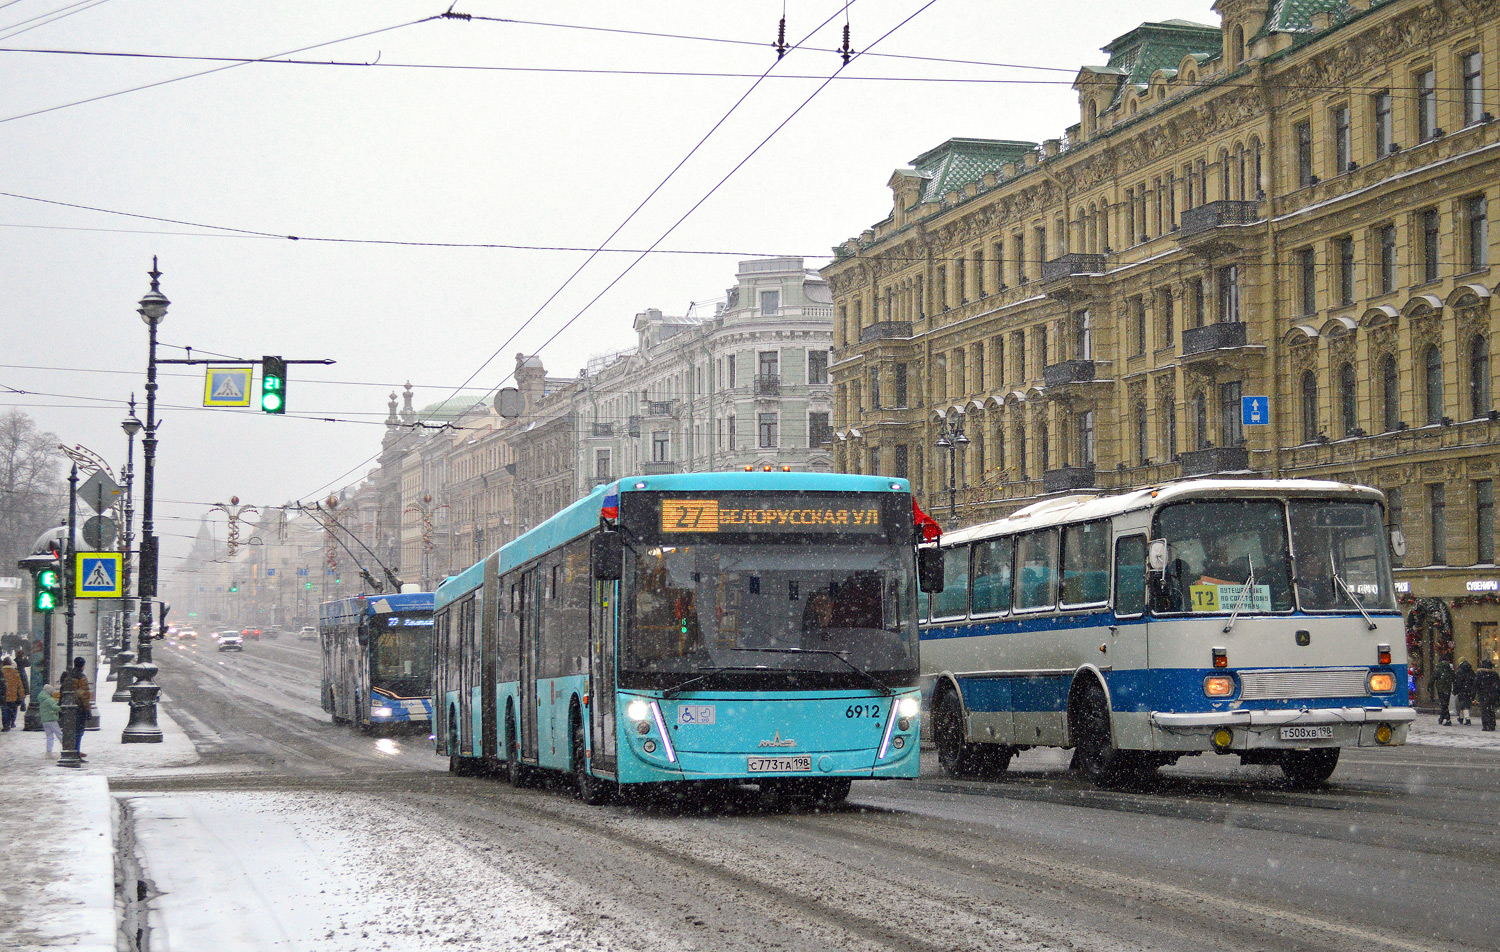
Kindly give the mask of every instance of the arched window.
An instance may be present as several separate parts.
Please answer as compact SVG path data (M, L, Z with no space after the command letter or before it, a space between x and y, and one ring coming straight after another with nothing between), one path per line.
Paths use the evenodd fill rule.
M1237 24L1231 32L1229 55L1230 69L1236 69L1241 65L1244 59L1245 44L1243 27Z
M1015 449L1014 453L1015 467L1019 478L1023 480L1027 478L1028 474L1027 446L1025 426L1021 423L1015 430Z
M1220 150L1220 199L1224 201L1231 200L1231 156L1227 150Z
M1347 362L1340 368L1339 381L1340 405L1342 424L1342 435L1350 437L1357 428L1357 399L1355 370L1353 364Z
M1302 438L1302 442L1312 442L1318 435L1318 383L1316 374L1310 370L1303 373L1301 384Z
M1471 343L1469 369L1471 412L1471 418L1479 418L1487 415L1491 410L1491 374L1487 338L1483 335L1476 335Z
M1091 98L1086 105L1085 114L1086 118L1085 127L1085 132L1087 136L1093 136L1097 131L1098 106L1096 101Z
M1383 406L1382 421L1383 429L1388 432L1396 429L1400 419L1397 361L1394 355L1387 354L1381 361L1382 399Z
M1443 373L1441 351L1437 345L1429 345L1425 352L1425 374L1426 422L1430 424L1440 422L1444 414Z

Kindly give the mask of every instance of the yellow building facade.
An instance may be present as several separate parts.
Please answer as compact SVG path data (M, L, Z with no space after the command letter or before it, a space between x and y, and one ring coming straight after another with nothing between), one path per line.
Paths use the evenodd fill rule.
M1165 480L1221 472L1341 479L1380 487L1409 545L1396 579L1416 613L1414 668L1426 668L1451 635L1455 660L1500 656L1500 569L1495 565L1494 482L1500 426L1496 389L1493 245L1487 206L1500 190L1500 4L1495 0L1219 0L1220 24L1147 23L1104 46L1109 61L1077 73L1078 118L1063 137L1039 143L953 138L893 173L891 215L838 247L825 270L835 299L836 460L840 470L912 477L925 507L949 527L994 519L1051 492L1120 490Z

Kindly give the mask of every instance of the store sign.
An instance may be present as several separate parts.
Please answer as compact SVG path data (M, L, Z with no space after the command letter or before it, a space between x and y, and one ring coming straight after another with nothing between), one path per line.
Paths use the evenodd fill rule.
M1469 580L1466 585L1467 591L1475 593L1494 592L1500 592L1500 580Z
M758 534L789 533L811 534L882 533L881 507L877 502L819 505L779 505L774 503L727 499L663 499L661 503L660 532L715 533L720 531Z
M1394 584L1394 589L1397 593L1404 594L1408 594L1410 591L1410 583L1406 581L1396 581Z

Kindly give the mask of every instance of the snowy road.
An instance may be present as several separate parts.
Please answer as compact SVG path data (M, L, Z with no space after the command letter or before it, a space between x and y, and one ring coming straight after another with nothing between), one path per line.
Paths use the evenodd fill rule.
M315 645L284 640L247 645L244 655L221 655L207 645L162 653L164 703L204 754L197 767L113 782L153 892L154 949L522 949L901 950L1019 949L1428 950L1493 948L1500 918L1491 894L1500 868L1500 752L1427 746L1350 755L1327 790L1295 793L1270 783L1272 775L1207 759L1167 771L1159 787L1146 792L1100 792L1074 780L1057 753L1021 755L1010 778L998 783L950 782L928 769L916 784L856 784L849 808L822 814L765 810L753 794L703 808L586 807L557 790L512 789L497 780L451 777L422 737L372 738L330 724L319 709Z

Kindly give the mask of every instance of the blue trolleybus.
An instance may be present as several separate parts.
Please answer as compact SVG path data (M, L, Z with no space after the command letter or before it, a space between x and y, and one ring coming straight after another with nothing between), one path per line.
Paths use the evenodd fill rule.
M363 727L387 724L427 724L431 722L433 593L410 592L390 595L364 595L322 603L320 614L320 639L322 654L322 706L337 723L353 723Z
M852 778L916 777L919 700L915 521L931 522L915 509L907 481L885 477L799 473L741 472L644 476L603 486L440 586L436 599L436 749L457 773L500 770L519 785L536 769L570 774L582 800L602 803L619 791L689 782L754 784L788 797L835 801L847 796ZM940 582L942 569L924 555L925 577Z
M925 600L921 655L936 747L945 772L971 776L1004 771L1015 752L1038 746L1073 747L1075 766L1096 783L1120 782L1199 753L1237 754L1242 763L1278 765L1292 784L1317 785L1333 774L1342 747L1402 745L1415 712L1408 704L1404 627L1393 590L1382 494L1371 488L1331 482L1293 480L1197 480L1102 497L1077 495L1042 501L998 521L946 534L944 590ZM1403 550L1399 533L1390 534L1390 546Z

